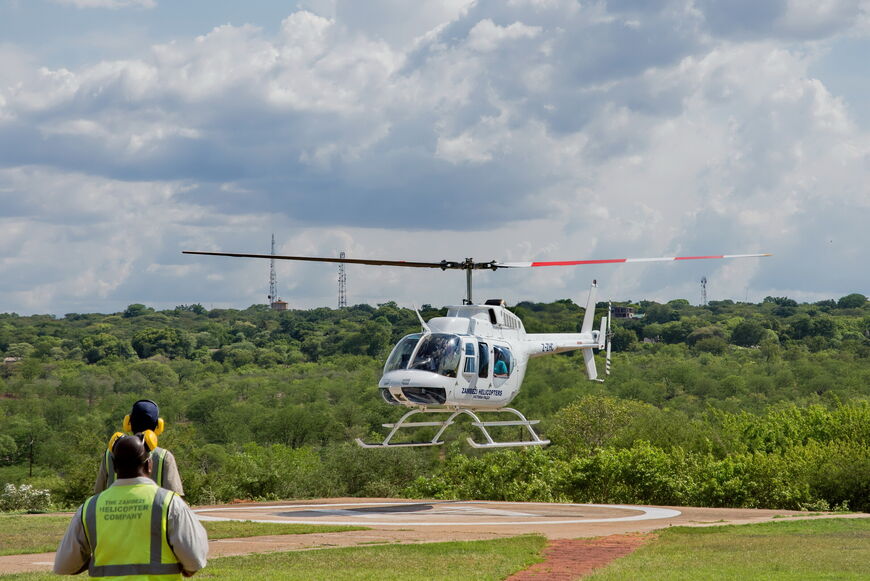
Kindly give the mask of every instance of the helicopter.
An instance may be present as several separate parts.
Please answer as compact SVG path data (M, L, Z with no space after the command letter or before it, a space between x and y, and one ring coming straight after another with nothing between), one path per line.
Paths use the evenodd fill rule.
M388 404L410 409L396 422L382 425L390 432L380 443L367 443L358 438L355 443L364 448L416 447L442 445L444 432L462 416L468 416L484 438L483 442L467 437L469 446L482 449L548 445L550 441L540 437L534 427L540 420L530 420L515 408L508 407L520 391L529 360L535 357L581 350L588 380L600 381L593 352L605 351L605 375L609 375L611 360L611 308L601 317L599 329L594 329L597 281L592 281L579 333L526 334L522 321L506 307L502 299L492 299L476 305L472 297L472 275L474 271L557 266L765 257L771 254L752 254L555 261L501 262L497 261L475 262L471 257L460 261L423 262L198 251L183 251L184 254L353 264L466 271L466 296L461 305L447 307L446 316L432 318L427 323L417 311L422 331L406 335L397 343L386 360L378 387L382 399ZM429 440L407 442L393 440L400 430L436 427L435 435ZM494 438L490 427L524 427L529 439L501 440ZM510 414L511 419L482 419L483 414ZM429 421L414 421L419 414L430 414L437 417Z

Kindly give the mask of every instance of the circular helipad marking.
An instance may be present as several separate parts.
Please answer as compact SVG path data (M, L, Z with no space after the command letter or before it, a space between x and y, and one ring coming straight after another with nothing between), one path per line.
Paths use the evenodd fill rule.
M369 526L506 526L529 525L553 525L639 521L673 518L681 514L679 510L631 505L568 504L483 501L459 501L415 502L390 501L390 502L337 503L298 505L280 505L210 508L194 510L202 521L224 521L241 520L270 523ZM430 509L437 506L442 512L438 516L444 516L444 510L455 516L502 516L509 520L482 521L473 519L456 521L424 520L411 521L400 518L389 521L374 521L359 513L363 510L374 517L399 516ZM544 520L531 520L542 516L534 511L544 507L551 509L558 508L602 509L628 511L639 513L620 517L592 518L573 518L555 517ZM254 519L242 517L216 516L204 513L223 513L232 511L273 511L271 519ZM473 509L473 505L488 505L525 507L525 511L490 509ZM341 520L320 520L330 516L348 517ZM305 518L299 518L299 513L307 513ZM385 507L381 511L371 507Z

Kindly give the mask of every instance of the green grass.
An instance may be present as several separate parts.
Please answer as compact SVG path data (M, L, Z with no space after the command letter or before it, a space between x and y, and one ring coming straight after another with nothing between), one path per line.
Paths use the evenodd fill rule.
M295 524L273 523L262 523L247 521L224 521L220 522L204 522L203 524L207 531L209 539L238 538L256 536L302 534L341 532L360 530L368 530L368 527Z
M0 515L0 556L5 555L51 552L56 550L72 517L62 516L18 515ZM353 530L365 530L365 527L332 526L289 524L278 523L228 522L203 522L210 539L237 538L270 535L323 533L328 532L343 532Z
M70 522L70 517L64 516L15 515L1 515L0 520L0 555L6 555L49 552L56 550L63 535Z
M856 519L823 519L807 521L781 521L751 525L734 525L699 528L687 527L674 527L663 531L657 540L618 560L588 579L599 581L622 580L751 580L833 580L870 579L870 518Z
M394 580L485 581L502 579L541 560L540 553L547 541L541 536L523 536L496 540L331 549L277 553L213 559L205 569L196 575L194 579L215 579L239 581L354 580L389 581ZM27 581L57 581L58 577L48 573L7 575L4 579Z

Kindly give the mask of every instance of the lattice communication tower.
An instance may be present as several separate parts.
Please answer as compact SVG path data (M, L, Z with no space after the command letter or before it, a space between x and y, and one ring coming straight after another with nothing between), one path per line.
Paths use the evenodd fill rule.
M344 263L339 263L338 286L338 307L339 309L347 307L346 280L347 282L345 267ZM342 250L339 257L343 259L347 256Z
M270 259L270 271L269 290L268 299L270 304L278 298L277 293L277 280L275 268L275 259ZM275 256L275 237L273 232L271 239L271 254Z
M707 306L707 279L705 275L701 280L701 306Z
M287 303L278 297L278 289L275 265L275 258L270 259L270 269L269 292L268 298L270 307L274 310L283 311L287 309ZM275 256L275 237L273 232L271 239L271 255Z

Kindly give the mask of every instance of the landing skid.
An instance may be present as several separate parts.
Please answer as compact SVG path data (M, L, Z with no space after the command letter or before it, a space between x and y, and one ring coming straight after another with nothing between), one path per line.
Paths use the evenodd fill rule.
M471 425L480 429L486 441L482 443L477 442L470 438L466 438L470 446L477 448L499 448L533 446L543 446L549 444L549 440L542 440L531 426L540 422L537 420L529 420L520 412L512 408L503 408L492 410L482 410L474 411L466 409L436 408L423 408L410 410L397 423L383 424L384 428L392 428L381 444L368 444L357 438L355 443L364 448L415 447L440 445L444 443L440 438L447 428L453 424L458 416L465 414L472 418ZM401 428L440 427L431 441L400 443L391 443L392 439ZM497 442L492 437L487 428L499 426L525 426L529 433L531 439L526 441ZM451 414L446 420L438 421L412 422L407 420L417 413ZM520 419L514 420L506 420L482 421L478 414L506 412L512 413Z

